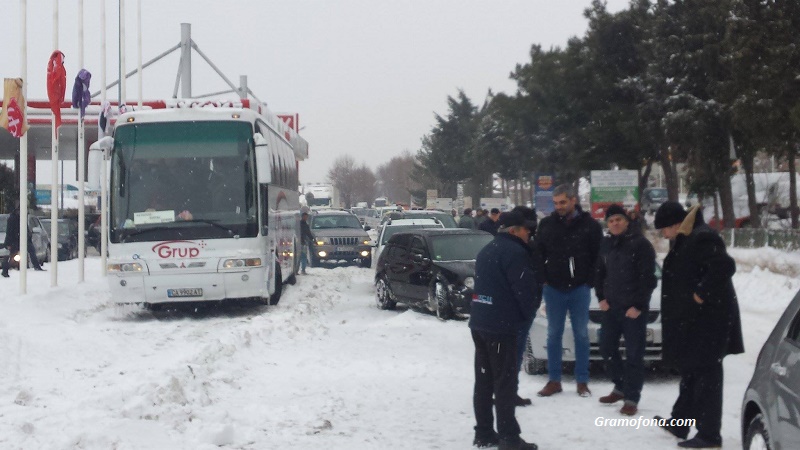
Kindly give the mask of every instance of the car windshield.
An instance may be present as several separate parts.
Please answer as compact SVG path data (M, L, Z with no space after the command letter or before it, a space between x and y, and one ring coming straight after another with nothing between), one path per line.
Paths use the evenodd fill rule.
M438 261L474 260L481 249L493 239L493 235L488 234L468 234L432 236L432 248L433 252L432 259Z
M311 228L316 230L336 228L356 228L360 229L361 225L356 216L342 214L340 215L321 215L315 216L312 220Z
M64 235L68 235L70 231L69 228L69 224L65 222L58 222L58 233ZM43 226L47 229L49 230L51 225L51 220L49 219L42 219L41 221Z
M654 199L658 199L667 198L668 194L666 189L652 189L650 192L650 197Z
M402 231L406 231L411 229L428 228L432 228L437 227L437 225L431 224L419 224L415 225L406 225L388 226L384 227L383 234L380 245L385 245L389 242L390 237L397 233Z

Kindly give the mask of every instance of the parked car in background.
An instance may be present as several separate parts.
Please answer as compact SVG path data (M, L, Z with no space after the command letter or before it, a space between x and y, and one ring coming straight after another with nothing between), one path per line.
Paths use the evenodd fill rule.
M398 232L406 231L414 229L429 228L444 228L444 226L438 219L432 218L412 218L408 219L399 219L389 220L381 226L377 241L375 243L375 251L373 258L377 260L391 237Z
M741 428L743 449L800 449L800 292L798 292L785 311L762 347L758 357L753 375L744 395L741 414Z
M311 230L315 237L310 257L312 267L318 267L323 260L332 262L344 260L354 262L359 262L362 267L371 268L372 258L372 241L367 233L369 226L362 226L357 217L349 212L338 210L321 210L312 215L310 226Z
M474 286L475 260L480 250L493 239L492 235L486 232L475 230L441 228L443 229L419 229L396 233L389 240L377 261L375 277L376 297L377 304L380 309L395 309L397 302L426 308L437 315L439 319L446 320L454 316L462 317L469 314Z
M534 320L529 336L526 350L523 356L523 366L527 374L540 374L546 372L547 358L547 317L544 299ZM662 336L660 310L661 282L661 268L657 263L654 268L658 284L651 296L650 307L647 317L647 324L645 354L644 359L649 364L658 362L662 360ZM589 315L588 332L590 343L590 361L602 361L599 346L599 332L604 312L599 309L599 302L592 288ZM575 361L574 341L570 320L566 320L562 344L562 362ZM620 351L624 356L624 343L620 343Z
M37 216L28 215L28 229L31 233L31 237L34 249L38 259L42 263L50 261L50 239L45 227ZM4 242L5 238L9 214L0 214L0 245ZM5 257L9 254L8 249L0 249L0 257Z
M641 209L645 212L649 212L654 213L664 202L668 200L668 193L666 188L645 188L641 196Z
M400 211L392 211L382 217L382 223L384 223L391 219L391 220L402 219L425 218L435 219L441 222L445 228L458 228L457 224L451 213L438 210L404 210Z
M66 219L58 219L58 260L62 261L77 258L78 256L78 224L74 220ZM41 222L46 229L50 229L51 225L51 219L42 219Z
M363 224L373 229L377 230L380 225L381 219L381 214L378 210L373 208L365 209Z

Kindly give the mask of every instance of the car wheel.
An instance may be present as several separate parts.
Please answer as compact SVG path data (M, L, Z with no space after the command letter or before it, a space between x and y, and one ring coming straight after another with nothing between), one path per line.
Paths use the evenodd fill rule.
M749 423L745 436L744 445L743 447L748 450L769 450L772 448L770 444L769 436L764 424L762 414L758 413Z
M282 288L283 284L280 266L276 265L275 272L275 289L274 293L270 296L268 301L271 306L277 305L280 300L282 293Z
M531 339L529 335L526 341L526 347L523 356L523 366L526 373L530 375L544 374L547 368L546 365L547 361L545 360L535 358L533 354Z
M388 283L384 277L380 277L376 282L376 302L379 309L384 310L393 310L396 306L396 302L391 299L391 294L390 289Z
M360 267L365 268L371 268L372 262L372 258L370 257L363 259L360 262Z
M452 306L449 301L447 288L443 282L437 281L432 287L429 294L429 309L432 309L436 314L437 318L444 321L452 318L453 314Z

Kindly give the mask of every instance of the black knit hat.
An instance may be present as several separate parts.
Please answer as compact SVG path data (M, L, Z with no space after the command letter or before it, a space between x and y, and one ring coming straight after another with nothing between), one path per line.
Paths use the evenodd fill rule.
M684 208L679 202L673 201L666 201L657 209L655 216L655 228L660 229L668 227L681 222L685 219L687 213Z
M526 226L526 222L525 217L521 214L517 212L504 212L500 214L497 222L499 227L504 229L516 226Z
M606 221L611 217L617 215L621 215L628 219L627 214L623 207L618 204L613 204L608 207L606 211L605 216Z

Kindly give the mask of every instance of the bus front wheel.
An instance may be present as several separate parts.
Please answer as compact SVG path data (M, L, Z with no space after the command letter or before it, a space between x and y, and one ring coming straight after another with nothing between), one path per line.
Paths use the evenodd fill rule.
M273 294L269 298L269 305L277 305L280 300L282 293L283 283L280 266L276 265L275 272L275 281L274 279L275 286L275 290Z

